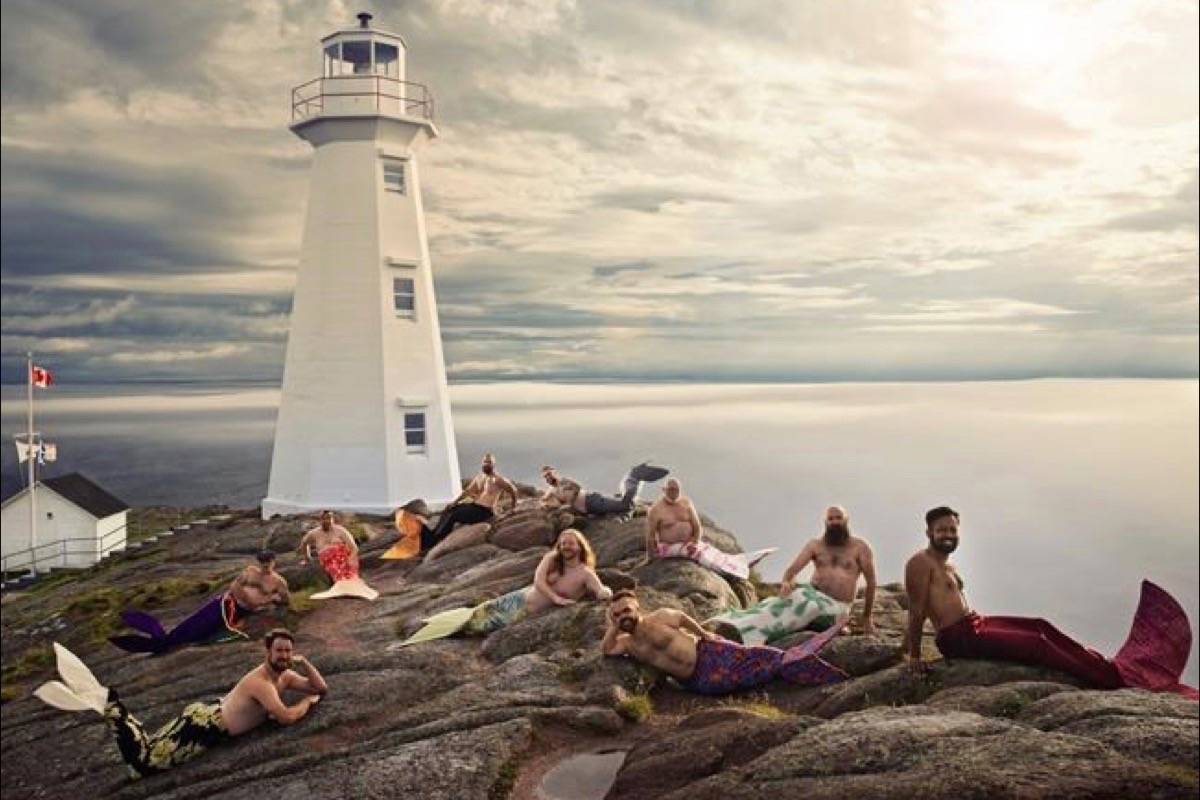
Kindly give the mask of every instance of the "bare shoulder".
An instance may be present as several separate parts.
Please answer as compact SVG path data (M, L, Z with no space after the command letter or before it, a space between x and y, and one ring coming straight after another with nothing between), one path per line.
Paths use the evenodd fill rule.
M905 570L907 575L917 576L929 572L932 566L932 562L928 554L922 550L911 556L906 563Z
M870 543L866 539L852 535L851 540L855 550L864 555L869 555L873 553Z

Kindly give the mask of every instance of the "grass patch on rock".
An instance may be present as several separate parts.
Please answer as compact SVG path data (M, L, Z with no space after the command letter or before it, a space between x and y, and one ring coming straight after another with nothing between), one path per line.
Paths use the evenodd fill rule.
M510 758L501 765L488 793L488 800L507 800L510 796L517 780L519 764L515 758Z
M62 609L63 614L84 629L93 643L101 643L124 626L118 615L127 608L150 610L166 607L186 598L192 598L198 601L226 583L225 577L172 577L124 588L112 586L97 587L74 596Z
M626 693L618 699L615 709L620 716L635 723L639 723L649 718L653 712L653 704L649 695L644 693Z
M744 698L728 698L721 701L720 705L754 714L758 716L770 719L783 719L793 716L775 706L764 696L752 696Z
M11 664L0 673L0 702L9 702L23 696L25 687L20 683L28 678L47 673L52 669L55 663L55 657L52 645L45 643L39 643L28 648Z

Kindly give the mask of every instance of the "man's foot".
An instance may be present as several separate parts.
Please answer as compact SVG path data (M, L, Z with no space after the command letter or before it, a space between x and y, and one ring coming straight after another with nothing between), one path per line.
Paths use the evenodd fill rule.
M669 474L669 469L663 467L651 466L647 462L643 462L629 469L629 477L640 482L654 482L663 478Z

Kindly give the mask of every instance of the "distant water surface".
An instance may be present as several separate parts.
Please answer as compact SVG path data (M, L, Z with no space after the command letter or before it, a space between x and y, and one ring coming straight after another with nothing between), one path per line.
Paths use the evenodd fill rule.
M922 512L932 505L948 503L963 513L963 541L957 556L972 601L980 610L1044 616L1110 654L1123 642L1143 576L1158 582L1178 596L1195 623L1198 615L1198 383L1194 381L1047 381L989 383L766 385L585 385L517 383L456 385L451 388L460 456L467 475L485 449L497 452L503 472L532 483L540 463L553 463L590 486L611 492L625 467L646 458L670 466L703 511L737 535L746 548L780 545L782 551L763 564L766 575L775 579L805 538L818 532L821 510L831 502L848 506L855 531L873 542L883 581L900 580L904 559L924 543ZM60 461L47 474L80 470L132 504L253 506L265 494L278 392L274 387L190 385L61 386L38 393L38 427L59 444ZM7 439L2 462L5 496L19 486L11 435L24 429L24 387L4 386L1 421ZM1187 680L1198 679L1194 644Z

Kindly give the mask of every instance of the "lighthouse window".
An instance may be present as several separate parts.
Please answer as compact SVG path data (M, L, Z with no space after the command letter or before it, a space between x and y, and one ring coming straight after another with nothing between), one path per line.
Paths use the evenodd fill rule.
M426 453L426 417L424 412L404 413L404 428L406 449L408 453Z
M382 76L393 78L398 78L398 64L399 52L397 46L383 43L377 41L374 46L375 50L375 73Z
M367 41L344 41L342 45L341 59L348 67L348 72L354 75L369 75L371 70L371 43Z
M394 309L398 317L415 317L415 282L413 278L405 277L394 277L393 285Z
M403 162L384 162L384 186L387 191L392 191L401 194L406 194L406 183L405 166Z

